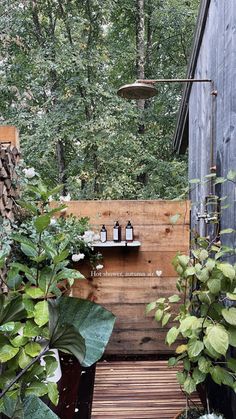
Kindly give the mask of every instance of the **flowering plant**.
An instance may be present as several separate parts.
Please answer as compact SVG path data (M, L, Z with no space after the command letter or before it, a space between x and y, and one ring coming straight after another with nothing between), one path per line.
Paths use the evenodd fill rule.
M52 209L49 202L49 197L60 191L61 185L50 191L36 173L34 177L32 171L26 175L25 185L19 205L19 214L23 214L25 223L23 227L18 219L11 232L5 230L4 234L9 236L8 247L0 245L0 263L1 285L3 292L0 296L0 360L1 366L0 391L0 412L9 417L29 417L36 419L43 415L50 419L57 417L44 403L40 398L46 395L55 406L58 402L59 396L57 386L51 379L58 365L57 360L54 355L54 349L74 355L82 365L87 366L91 365L101 357L111 334L114 323L114 316L102 307L89 301L65 296L61 287L61 282L66 279L71 286L75 280L84 278L80 272L70 267L70 242L67 237L67 231L63 223L55 230L50 220L66 206L60 205Z

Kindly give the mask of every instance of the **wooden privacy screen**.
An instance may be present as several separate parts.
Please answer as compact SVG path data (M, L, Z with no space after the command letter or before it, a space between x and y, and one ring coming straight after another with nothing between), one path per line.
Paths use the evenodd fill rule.
M113 312L117 317L115 328L109 344L106 353L122 355L167 353L170 351L164 343L165 329L158 327L151 314L145 317L145 308L146 304L160 297L169 295L176 292L175 285L176 275L171 262L177 251L188 252L189 240L189 203L185 201L123 201L73 201L69 203L67 214L73 214L79 217L89 216L92 227L95 231L100 231L101 225L105 224L108 231L108 240L112 238L112 227L117 219L122 226L122 238L124 238L125 226L130 219L134 227L134 238L142 243L140 248L111 248L101 249L104 259L102 263L104 267L101 271L97 271L96 276L85 263L78 264L78 269L86 275L86 281L76 281L73 290L73 296L88 298L102 305ZM170 217L177 214L181 215L175 225L171 224Z

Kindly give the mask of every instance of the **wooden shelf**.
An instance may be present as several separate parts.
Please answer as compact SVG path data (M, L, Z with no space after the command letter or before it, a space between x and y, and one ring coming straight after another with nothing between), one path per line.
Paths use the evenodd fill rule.
M100 242L101 241L93 243L93 247L105 248L118 247L140 247L141 245L142 244L138 241L128 242L125 241L117 242L112 241Z

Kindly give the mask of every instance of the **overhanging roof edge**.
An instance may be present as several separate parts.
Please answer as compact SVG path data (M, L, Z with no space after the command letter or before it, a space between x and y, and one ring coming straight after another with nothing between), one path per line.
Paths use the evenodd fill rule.
M183 90L182 98L178 114L177 122L173 141L174 151L179 154L183 154L186 150L188 145L188 135L186 132L186 126L188 119L188 110L189 100L192 84L193 83L187 83ZM212 0L202 0L199 11L196 27L193 44L191 56L189 62L187 74L187 78L193 78L195 71L203 37L207 19L209 7Z

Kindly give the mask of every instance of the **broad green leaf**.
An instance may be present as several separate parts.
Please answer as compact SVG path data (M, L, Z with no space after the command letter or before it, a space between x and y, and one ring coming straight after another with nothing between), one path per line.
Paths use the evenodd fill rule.
M208 327L206 331L207 335L207 338L210 344L215 351L223 355L225 355L229 345L229 341L228 334L224 327L222 326L216 325L214 326Z
M175 327L172 327L168 332L166 336L166 341L169 346L173 344L176 340L179 334L179 330Z
M236 359L232 358L229 358L227 361L227 367L233 371L234 372L236 372Z
M14 392L10 390L3 398L2 408L1 410L3 414L4 412L4 417L8 417L12 419L24 419L23 405L18 395L19 394L14 394Z
M177 363L177 361L175 357L170 357L172 358L169 358L168 362L168 366L171 367L175 366Z
M40 345L38 343L34 342L31 342L27 344L24 349L25 349L26 354L32 357L36 357L41 351L42 349Z
M29 355L26 354L24 348L21 348L18 359L19 364L20 368L24 369L25 367L29 365L32 359Z
M35 306L34 319L36 324L41 327L47 323L49 319L48 304L48 303L45 299L44 301L38 302Z
M40 335L40 330L39 326L35 324L36 323L32 320L28 320L25 325L23 329L23 336L28 337L35 337Z
M46 373L47 371L47 377L49 377L53 376L54 373L58 366L58 363L55 357L53 356L44 356L43 359L45 363Z
M207 374L208 373L209 373L211 365L212 365L211 361L210 361L203 356L201 356L198 361L199 370L203 373Z
M205 336L203 340L204 342L205 347L206 347L204 351L212 358L215 359L219 359L221 356L221 354L216 351L215 350L211 345L207 336Z
M51 218L50 215L46 214L45 215L41 215L35 219L34 224L35 227L38 233L42 233L48 226L50 223Z
M11 344L15 347L20 347L24 345L28 342L28 339L26 337L19 335L16 336L16 337L10 340Z
M23 304L22 296L20 295L17 296L13 298L8 302L3 294L0 297L0 325L11 322L12 321L18 321L24 318L26 314L25 308Z
M0 362L4 363L15 357L15 355L19 352L19 348L13 347L12 345L6 344L0 348Z
M229 344L234 347L236 347L236 328L234 327L230 327L228 328L229 340Z
M54 405L57 405L59 400L59 394L57 386L57 384L53 382L48 382L47 385L48 392L48 396L51 401Z
M186 268L190 260L189 256L183 255L179 255L177 258L180 264L183 268Z
M192 392L196 391L196 384L194 380L194 379L189 376L188 376L184 383L183 388L186 393L189 394L194 393Z
M41 397L48 393L47 386L48 385L42 382L36 381L34 381L36 382L31 382L29 387L26 390L26 395L35 395L39 397Z
M199 368L195 367L193 371L193 372L192 376L196 384L198 384L204 381L205 381L206 377L206 374L201 371L200 370Z
M24 419L54 419L59 419L57 415L51 411L47 405L35 395L32 395L25 398L24 399Z
M236 326L236 308L233 307L228 309L223 309L222 311L222 315L227 323L233 326Z
M53 262L54 264L58 264L60 262L64 260L68 257L69 253L69 250L67 249L65 250L64 250L58 255L54 257Z
M181 333L183 333L192 328L194 324L198 320L196 316L189 316L184 319L180 321L180 324L179 329Z
M31 298L36 299L40 298L44 296L44 293L40 288L36 287L27 287L26 289L25 287L26 294L30 296Z
M33 247L27 244L23 243L21 243L21 249L24 254L29 257L36 257L38 253L36 249Z
M235 270L232 265L231 265L228 263L220 263L222 264L218 264L218 269L221 270L221 271L225 277L230 278L228 279L233 280L235 277Z
M234 293L226 293L226 297L231 300L236 301L236 294Z
M155 320L158 322L161 320L164 313L164 311L160 309L158 309L157 311L156 309L155 316Z
M152 302L146 305L146 314L148 314L148 313L156 308L156 301Z
M215 184L221 184L226 182L226 179L222 177L217 177L215 180Z
M0 327L0 331L3 332L11 332L13 331L15 327L15 323L13 322L8 322L6 323L1 326Z
M202 261L206 260L208 258L209 254L207 250L203 249L200 251L199 258L199 260Z
M202 341L197 340L193 339L195 340L190 340L188 344L188 354L190 358L194 358L198 356L202 351L204 349L204 345Z
M231 387L232 385L233 387L234 380L232 376L223 368L217 365L217 366L212 367L210 371L212 378L215 382L215 383L220 385L223 384L224 384Z
M7 284L9 288L15 290L20 286L23 281L23 277L19 274L19 272L17 268L11 267L9 271L8 270L7 280Z
M206 266L206 268L210 271L212 271L214 268L216 263L214 259L208 259L205 266Z
M83 279L85 278L83 274L82 274L78 271L73 269L65 268L60 272L56 275L57 282L58 281L66 279L68 280L71 279Z
M171 317L171 314L169 313L165 313L163 316L162 320L161 324L162 322L162 327L163 327L167 324Z
M72 325L76 330L70 329L73 336L75 335L75 341L77 345L81 335L83 337L84 341L81 339L82 359L84 355L84 342L85 342L86 352L85 360L81 361L84 366L89 366L101 358L110 337L114 325L115 319L113 314L99 305L86 300L64 296L54 300L49 300L50 310L50 332L54 339L53 329L55 329L55 324L58 325L56 330L60 341L60 335L63 339L63 329L67 334L67 326ZM68 348L64 341L63 346ZM81 351L79 347L77 351ZM72 343L69 339L69 344Z
M230 234L234 232L235 232L235 230L231 228L227 228L229 229L225 229L220 231L220 235L226 234Z
M176 377L180 385L183 385L187 377L187 374L184 372L179 371L176 373Z
M219 278L213 278L209 280L208 280L207 284L209 289L212 294L218 294L220 292L221 288L221 279Z
M31 298L28 297L26 293L24 296L23 294L23 300L25 308L27 312L27 318L31 318L34 317L34 303Z
M186 371L190 371L191 367L191 364L189 359L188 358L184 358L183 361L184 368Z
M168 299L170 303L176 303L180 301L180 296L178 295L173 295L168 298Z
M187 279L187 277L195 275L196 271L194 267L189 267L185 270L184 275L186 277Z

